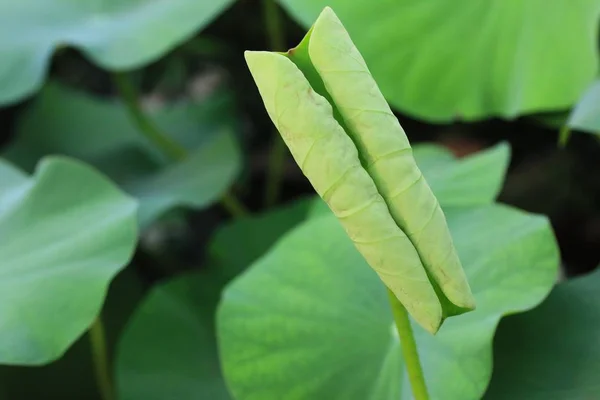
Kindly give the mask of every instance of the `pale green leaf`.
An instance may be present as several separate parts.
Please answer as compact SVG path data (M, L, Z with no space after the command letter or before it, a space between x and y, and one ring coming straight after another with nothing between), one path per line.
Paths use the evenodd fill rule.
M0 387L5 388L6 396L2 398L2 392L0 388L0 399L4 400L19 399L70 399L103 400L96 381L89 331L80 337L59 359L49 364L32 368L28 366L19 367L13 366L0 366ZM111 282L102 311L102 319L108 346L108 351L112 355L115 344L136 305L143 298L143 284L136 275L134 268L128 267L119 273Z
M43 364L58 358L90 325L100 310L110 280L129 262L137 241L136 201L123 193L98 172L81 162L61 157L48 157L41 161L32 177L22 175L16 179L15 168L0 159L0 180L3 184L0 193L0 310L0 364Z
M207 1L185 0L160 1L150 0L126 0L103 2L88 0L46 0L41 2L37 0L1 0L0 5L0 57L3 61L0 67L0 104L14 102L32 93L42 85L52 53L59 47L72 46L82 50L84 54L101 67L112 70L133 69L153 61L200 30L231 4L233 0L213 0Z

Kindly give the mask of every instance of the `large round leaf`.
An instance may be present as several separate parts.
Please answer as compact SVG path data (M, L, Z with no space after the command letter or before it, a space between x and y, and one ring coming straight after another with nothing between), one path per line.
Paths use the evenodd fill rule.
M230 4L233 0L212 0L208 1L186 0L157 1L153 0L125 0L102 2L87 0L72 1L68 0L22 0L16 1L0 0L0 57L3 61L0 67L0 104L14 102L36 90L42 84L49 60L56 47L67 45L79 48L95 62L102 67L113 70L128 69L138 67L156 59L206 25Z
M340 399L349 400L410 398L395 328L383 285L356 250L334 217L325 216L309 221L290 233L226 289L218 313L218 335L224 371L229 386L236 399ZM433 399L456 400L479 399L483 393L491 375L492 337L501 315L531 308L544 298L554 283L558 264L558 251L547 219L497 205L487 205L474 208L455 208L446 210L453 237L477 301L477 309L473 312L449 319L435 337L414 325L427 381Z
M33 176L29 177L19 172L4 161L0 162L0 364L41 364L58 358L90 325L100 310L109 282L126 264L131 256L137 242L136 201L123 193L96 171L78 161L60 157L49 157L40 162Z
M290 13L306 27L310 26L325 6L331 6L344 24L362 54L388 101L402 111L433 121L448 121L456 118L470 120L495 115L507 117L538 111L566 108L574 103L594 77L598 68L597 35L600 4L597 0L555 0L549 8L547 0L508 1L491 0L461 4L445 0L401 0L385 1L353 0L280 0Z
M495 343L494 375L485 399L518 399L539 400L556 399L583 400L600 398L600 387L598 383L598 372L600 368L600 347L598 343L600 333L600 269L592 274L561 283L553 291L546 301L530 312L508 318L501 323Z

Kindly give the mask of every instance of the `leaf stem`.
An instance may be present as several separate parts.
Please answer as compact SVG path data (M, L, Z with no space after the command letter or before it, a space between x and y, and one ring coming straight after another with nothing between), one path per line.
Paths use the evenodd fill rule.
M270 48L274 51L284 51L285 46L282 26L282 22L280 16L280 11L275 0L263 0L263 9L264 17Z
M188 154L186 149L167 135L162 132L160 128L156 126L154 122L150 120L142 109L136 89L128 74L124 73L114 73L114 81L119 92L125 104L130 115L142 134L172 160L180 161L186 158Z
M564 148L567 144L569 140L571 135L571 131L568 125L563 125L560 130L559 132L559 136L558 143L560 148Z
M275 136L272 143L269 159L269 163L267 171L264 201L265 206L269 207L275 204L278 200L281 188L281 183L283 175L283 170L287 152L285 144L275 129ZM269 46L273 51L284 51L285 44L279 8L275 0L263 0L263 9L264 19L268 36Z
M221 199L221 204L229 213L231 215L237 218L243 217L248 215L249 213L245 207L236 197L229 193L225 193Z
M423 374L423 371L419 359L417 347L414 337L408 314L405 308L391 291L387 289L388 295L394 318L396 327L400 340L401 347L404 360L412 390L415 400L428 400L429 398Z
M178 143L165 133L152 121L142 109L137 91L129 75L123 72L113 73L113 79L120 95L123 100L132 119L142 134L154 145L173 161L181 161L187 158L189 154L186 148ZM221 200L221 204L229 213L235 217L247 215L248 213L243 204L230 193L225 193Z
M101 318L99 315L91 326L88 333L90 338L92 357L97 385L103 400L111 400L115 399L112 385L108 357L108 353L104 329Z

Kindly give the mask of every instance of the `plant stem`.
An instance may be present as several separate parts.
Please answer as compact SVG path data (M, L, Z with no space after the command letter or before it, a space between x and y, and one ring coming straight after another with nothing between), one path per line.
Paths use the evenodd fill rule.
M166 155L173 160L180 161L187 157L187 150L182 146L163 133L147 116L141 107L136 89L132 81L126 73L114 73L114 81L121 96L124 101L130 115L142 134L156 146Z
M163 152L166 156L175 161L181 161L187 158L189 154L186 148L178 143L165 133L146 115L141 106L136 88L127 73L114 73L114 82L121 96L132 119L137 126L139 131L152 143ZM221 199L221 203L228 212L235 217L239 217L248 214L243 204L230 193L226 193Z
M287 152L285 144L275 129L275 135L271 147L267 172L264 203L267 208L273 205L277 202L280 193L284 164ZM263 7L264 19L267 30L269 46L273 51L284 51L285 44L279 8L275 0L263 0Z
M237 218L243 217L248 215L249 213L245 207L236 197L229 193L225 193L221 199L221 204L229 213L231 215Z
M104 329L100 316L99 315L90 328L88 332L91 344L92 357L97 385L103 400L113 400L114 396L109 365L107 347Z
M570 128L566 125L565 125L563 126L562 126L559 132L559 136L558 143L560 148L564 148L567 144L571 134Z
M280 15L280 11L275 0L263 0L263 9L265 24L266 25L270 49L276 51L284 51L285 46L282 25Z
M417 348L408 314L405 308L391 291L388 289L388 294L395 322L396 327L400 340L401 347L404 360L412 390L415 400L428 400L429 398L426 385L424 379L422 368L419 359Z

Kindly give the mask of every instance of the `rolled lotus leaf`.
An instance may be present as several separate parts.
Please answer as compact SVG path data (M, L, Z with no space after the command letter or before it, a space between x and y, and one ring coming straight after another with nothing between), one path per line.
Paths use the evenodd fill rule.
M386 204L366 170L362 167L357 150L352 141L333 116L332 108L326 99L314 91L302 73L292 61L280 54L268 52L245 52L246 60L258 87L268 113L296 161L317 192L330 207L359 251L384 282L421 325L433 332L437 331L442 317L441 306L414 247L410 240L396 224L390 214Z
M347 131L357 147L367 170L387 204L396 223L409 237L417 250L425 267L449 301L457 307L469 310L475 308L475 302L451 237L444 214L437 200L416 164L408 138L390 108L369 71L364 60L339 19L330 8L325 8L315 23L308 42L308 55L344 121ZM462 312L448 309L450 314Z
M341 23L330 8L326 8L298 47L286 53L246 51L245 57L268 113L304 174L338 219L361 254L418 323L432 333L437 332L445 317L474 309L474 301L451 238L443 212L417 166L407 138Z

